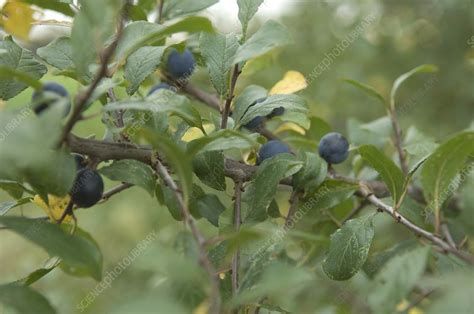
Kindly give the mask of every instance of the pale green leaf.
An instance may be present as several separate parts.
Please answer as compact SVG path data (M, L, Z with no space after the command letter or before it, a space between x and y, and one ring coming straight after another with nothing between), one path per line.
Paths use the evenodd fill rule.
M238 49L233 62L234 64L249 60L264 54L277 47L290 44L292 43L292 39L287 29L279 23L272 20L269 20Z
M332 280L347 280L356 274L366 261L374 234L374 229L372 221L373 215L363 217L354 219L348 221L332 235L328 254L323 263L323 270Z

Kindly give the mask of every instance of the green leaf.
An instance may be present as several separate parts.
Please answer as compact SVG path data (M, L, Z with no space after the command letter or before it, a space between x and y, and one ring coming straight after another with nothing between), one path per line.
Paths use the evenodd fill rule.
M43 267L36 270L32 272L25 277L19 280L15 281L15 283L16 283L28 286L34 283L42 278L52 271L54 269L55 269L58 264L60 260L60 259L56 257L52 257L47 260L44 264L45 264Z
M188 143L187 148L187 153L190 157L200 152L211 151L217 151L233 149L246 149L258 146L258 142L256 140L259 135L258 134L246 135L237 131L228 129L219 130L207 136L199 138Z
M149 194L153 196L155 192L155 186L156 182L153 171L149 166L141 162L134 160L121 160L115 161L110 165L102 168L98 171L111 180L116 181L124 182L136 185L141 187L145 189Z
M199 128L203 131L203 128L200 114L192 105L187 97L177 94L169 90L161 89L154 93L144 101L133 100L117 101L119 102L110 103L103 107L104 111L130 110L147 111L155 113L164 112L180 117L191 126Z
M346 280L355 275L366 261L374 234L374 229L372 221L373 215L363 217L349 220L339 229L331 235L331 240L328 254L323 263L323 270L332 280Z
M66 195L72 186L75 176L75 169L74 160L70 154L64 152L50 150L57 142L62 130L60 121L63 115L63 108L59 106L50 109L39 118L29 119L32 112L29 108L22 110L16 114L4 111L0 116L0 129L6 130L6 126L15 122L16 125L0 144L0 177L19 182L28 182L37 193L41 194L44 199L47 193L59 196Z
M394 83L390 94L390 105L392 109L395 109L395 99L396 93L401 84L411 77L416 74L423 73L430 73L437 72L439 68L435 65L430 64L426 64L417 67L406 73L405 73L397 78Z
M371 86L352 79L343 79L343 81L352 85L358 88L363 91L367 94L373 97L379 101L386 107L388 107L388 105L385 100L383 96L376 90Z
M78 78L86 80L89 74L89 66L95 63L108 40L113 34L115 30L116 21L121 5L119 1L111 1L81 0L81 10L75 16L71 33L72 56L77 72Z
M389 158L374 146L370 145L362 145L358 150L363 159L368 163L378 172L390 191L390 192L395 204L397 203L402 195L404 188L405 177L399 167Z
M7 285L0 285L0 308L5 309L6 307L7 313L11 313L8 310L14 310L14 313L30 313L53 314L56 312L47 299L32 289L26 286L14 284L9 284Z
M452 185L456 176L463 168L468 158L474 151L474 132L465 132L455 136L442 144L431 154L425 162L421 171L421 181L424 191L424 195L429 202L429 206L433 206L430 210L439 211L444 201L449 198L457 187L457 184Z
M42 86L37 81L47 72L47 68L42 64L37 61L33 53L21 47L14 42L11 36L7 36L3 41L0 41L0 50L4 51L0 55L0 72L4 72L0 77L0 99L7 100L15 96L28 87L28 85L38 88Z
M132 84L127 87L127 93L130 95L134 94L145 79L150 75L155 72L161 63L161 59L165 49L165 47L155 47L145 46L147 47L142 47L130 55L127 59L124 70L124 78Z
M175 0L171 1L164 1L163 16L167 19L169 19L188 14L194 13L205 9L217 3L219 0L202 0L198 1L192 0Z
M70 265L78 269L82 269L89 274L96 280L100 280L102 275L102 254L94 244L86 238L75 235L71 235L66 232L57 225L42 220L34 219L30 219L19 217L6 217L4 216L0 218L0 223L44 249L52 256L56 256L60 258Z
M193 159L192 163L193 167L195 173L202 182L211 187L217 190L222 191L226 191L226 186L224 170L224 156L222 152L218 151L208 151L196 155Z
M373 122L368 124L361 123L361 122L353 118L349 118L347 121L347 126L349 138L349 141L352 145L357 146L367 144L373 145L379 148L383 148L390 140L390 136L379 133L385 128L377 128L378 132L374 130L373 126ZM368 125L372 123L372 127Z
M327 163L322 160L317 154L305 152L301 155L303 155L304 166L299 172L294 175L293 180L293 184L296 189L312 190L316 188L323 182L326 177L327 173Z
M121 41L117 47L115 54L118 61L124 60L131 54L143 46L154 46L167 36L175 33L186 32L191 33L210 32L214 32L212 24L206 17L190 16L166 27L152 23L141 21L131 23L125 27L123 36Z
M31 202L31 198L30 197L26 197L26 198L19 199L15 201L7 201L0 203L0 216L4 215L10 210L18 206Z
M143 129L141 132L142 136L160 153L160 156L164 156L165 161L169 164L178 177L185 202L188 203L191 193L193 184L191 179L193 179L191 162L189 154L185 153L182 148L177 145L177 144L167 137L148 129Z
M73 69L75 67L72 55L73 55L71 40L69 37L60 37L51 42L46 46L42 47L37 50L37 54L49 64L56 68L60 70Z
M259 222L265 220L267 216L266 210L274 198L277 191L278 184L281 180L294 174L300 170L303 166L303 162L296 160L294 156L289 154L280 154L264 161L258 168L243 197L244 202L248 203L248 213L244 220L245 223Z
M232 33L226 35L202 33L200 37L200 41L201 53L205 60L211 81L218 94L222 97L226 95L228 87L229 75L230 70L233 64L232 62L235 54L239 46L238 39L236 35Z
M308 201L312 201L312 210L318 210L329 209L338 205L346 200L353 195L358 188L358 184L329 179L325 181L316 189L308 193Z
M385 313L389 314L394 312L397 304L406 297L419 281L424 272L430 250L428 246L404 252L390 259L376 275L374 281L368 300L370 306L373 312L384 314Z
M277 47L290 44L293 42L288 30L281 24L272 20L269 20L237 50L237 52L233 61L234 64L249 60L264 54Z
M197 210L200 215L208 220L212 224L217 227L219 219L220 214L225 211L225 207L216 195L207 194L197 199L195 206Z
M254 85L250 85L245 88L239 96L237 96L234 102L233 118L236 122L240 121L251 105L257 100L263 98L267 96L267 90L260 86Z
M243 36L245 38L247 33L248 25L250 21L256 13L257 12L259 7L263 2L263 0L237 0L238 6L239 6L239 10L238 17L241 23Z
M393 246L388 249L376 253L369 257L363 267L364 272L366 272L369 277L372 278L384 267L386 263L394 257L404 252L414 249L418 245L416 240L413 237L412 239L406 240L399 242Z
M307 113L308 110L305 99L300 96L292 94L288 95L280 95L279 94L270 96L264 101L252 106L248 107L247 111L244 114L240 121L236 121L236 126L245 125L253 119L258 116L265 116L271 113L275 109L281 107L285 108L286 111L291 112ZM292 122L298 122L297 120Z
M0 189L4 190L5 191L14 198L17 199L21 198L24 192L26 192L32 194L32 192L20 183L15 181L7 180L0 179Z

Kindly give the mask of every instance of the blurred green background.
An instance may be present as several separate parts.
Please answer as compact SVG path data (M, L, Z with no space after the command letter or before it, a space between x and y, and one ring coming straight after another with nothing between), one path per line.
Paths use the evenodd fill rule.
M440 69L431 87L425 88L425 84L433 75L421 75L409 81L398 94L397 102L407 108L398 117L405 130L410 124L439 140L468 127L474 117L474 8L472 0L446 1L425 0L415 1L384 1L380 0L316 1L289 1L281 16L281 21L291 30L295 43L262 60L260 71L243 75L238 84L238 92L251 83L270 88L289 70L296 70L308 76L319 63L353 30L368 16L374 16L374 21L365 27L363 32L302 93L308 101L313 114L326 120L336 129L345 133L347 118L354 118L366 123L386 114L381 105L354 88L342 82L340 78L353 78L372 85L387 96L395 78L418 65L428 63L437 64ZM173 220L168 212L144 191L138 188L134 188L114 197L106 203L77 213L81 227L91 233L103 250L106 270L111 269L154 229L160 234L156 243L169 243L184 229L182 224ZM47 257L45 252L9 231L0 231L0 283L11 282L38 268ZM56 269L33 286L43 293L61 313L75 313L75 305L97 284L92 279L72 277ZM132 265L87 309L86 313L105 313L122 300L124 295L138 295L144 290L161 284L160 279ZM95 134L100 138L104 131L100 123L100 116L77 125L75 133L84 136ZM387 237L379 240L378 246L383 246L401 233L404 239L407 234L391 224L389 219L381 218L378 228L392 227L384 232ZM79 87L74 81L49 74L44 80L62 81L73 95ZM19 107L28 103L32 91L25 91L5 105ZM44 214L34 205L27 205L13 210L29 216L40 216ZM204 87L208 82L205 71L201 70L191 79ZM259 15L253 29L263 22L265 17ZM92 114L101 110L96 104L87 112ZM8 196L0 192L0 202L8 200ZM200 221L200 225L207 231L208 222ZM282 196L281 207L288 206ZM108 189L117 183L107 182ZM264 5L271 6L271 1L266 1ZM221 28L218 20L215 26Z

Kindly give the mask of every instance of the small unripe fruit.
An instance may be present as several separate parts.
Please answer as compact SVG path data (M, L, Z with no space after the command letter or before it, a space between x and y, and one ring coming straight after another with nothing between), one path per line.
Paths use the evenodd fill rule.
M83 156L79 154L72 154L75 160L76 166L76 171L78 171L86 167L87 165L87 163L84 157L85 156Z
M167 72L175 79L185 79L189 77L195 69L196 63L195 59L191 51L187 48L182 54L175 49L171 51L168 57L166 68Z
M262 145L259 151L257 161L257 165L261 164L263 161L267 159L283 153L289 153L291 152L289 147L284 143L278 140L272 140Z
M174 88L168 84L166 83L160 83L160 84L153 86L150 90L147 95L149 96L159 90L164 89L170 90L174 90Z
M319 144L319 155L329 164L337 164L341 163L347 159L349 152L349 144L345 137L338 133L334 132L325 135L321 140Z
M101 200L103 194L104 188L104 184L102 179L100 175L95 171L91 169L85 168L78 171L76 177L75 181L71 190L70 193L72 201L79 207L83 208L87 208L92 206Z
M61 85L54 82L46 82L40 91L35 91L32 96L33 106L34 106L33 110L38 116L45 110L56 103L60 99L69 97L67 90ZM64 116L67 116L70 110L71 106L69 101L67 101L67 105L65 107L65 112ZM42 98L45 98L43 102Z

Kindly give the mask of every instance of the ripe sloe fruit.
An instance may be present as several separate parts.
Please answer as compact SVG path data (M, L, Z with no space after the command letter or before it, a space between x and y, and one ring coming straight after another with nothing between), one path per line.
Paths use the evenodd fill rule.
M149 96L157 91L161 89L173 90L174 88L168 84L166 83L160 83L160 84L153 86L150 90L147 95Z
M262 124L265 120L263 116L257 116L254 118L243 127L251 131L255 131L258 127L262 125ZM249 108L253 106L266 100L268 98L264 97L256 100L247 108Z
M91 169L85 168L78 171L76 177L75 181L71 190L70 193L72 201L79 207L86 208L90 207L96 204L102 197L104 189L104 184L102 179L100 175L95 171Z
M32 99L34 106L33 111L38 115L48 108L61 98L65 98L69 97L67 90L61 85L57 83L53 82L48 82L43 85L42 90L33 92ZM64 117L69 113L71 106L69 100L65 109ZM42 99L44 96L45 100L43 102Z
M168 57L166 68L167 72L175 79L185 79L191 75L195 68L196 62L194 57L191 51L187 48L182 54L175 49L171 51Z
M341 163L347 159L348 155L349 144L345 137L338 133L334 132L325 135L321 140L319 144L319 155L329 164L337 164Z
M257 163L259 165L265 160L279 154L285 153L289 153L291 152L288 146L284 143L278 140L273 140L268 142L261 146L261 147L258 154Z

